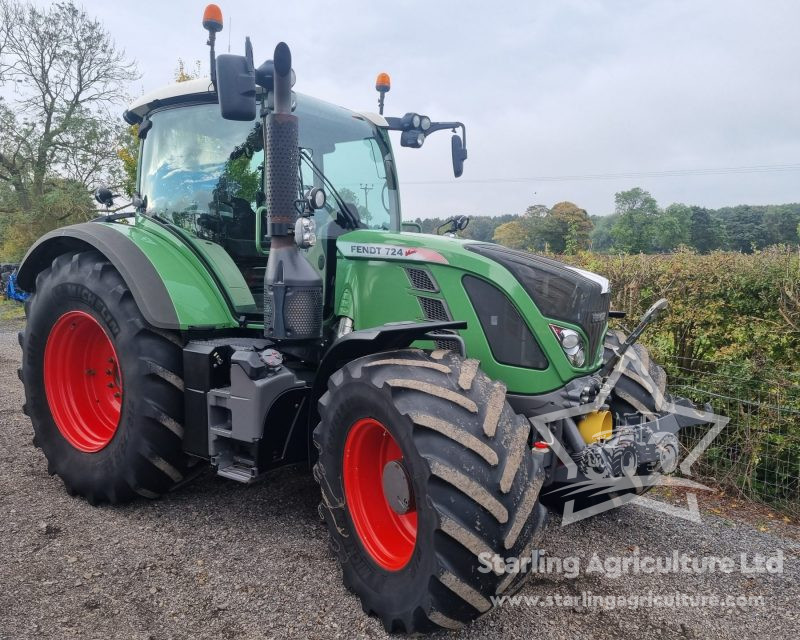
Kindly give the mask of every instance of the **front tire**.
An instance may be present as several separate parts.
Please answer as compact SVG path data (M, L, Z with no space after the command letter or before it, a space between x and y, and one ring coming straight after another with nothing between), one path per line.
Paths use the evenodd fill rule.
M36 291L26 304L27 325L19 340L24 353L20 377L24 384L26 401L24 410L33 423L34 441L46 455L49 473L60 476L70 494L84 496L92 505L103 502L120 503L140 495L155 499L184 478L182 350L178 336L154 329L146 323L122 277L102 255L94 251L60 255L36 279Z
M647 349L639 343L635 343L631 348L640 363L636 367L633 362L628 362L612 391L608 399L616 424L624 423L629 420L634 423L638 422L639 414L648 418L656 417L662 409L666 393L667 378L664 369L652 360ZM620 331L609 331L606 335L604 345L604 363L612 358L626 338Z
M458 628L492 609L492 596L511 593L522 585L529 572L495 572L479 558L531 557L547 516L537 499L544 478L527 442L531 425L505 402L505 386L487 378L478 368L479 363L442 350L431 355L415 349L371 355L351 362L331 377L328 391L320 401L321 422L313 434L320 458L313 472L323 491L320 512L328 526L332 548L339 558L345 585L360 597L364 611L380 617L387 631L413 633Z

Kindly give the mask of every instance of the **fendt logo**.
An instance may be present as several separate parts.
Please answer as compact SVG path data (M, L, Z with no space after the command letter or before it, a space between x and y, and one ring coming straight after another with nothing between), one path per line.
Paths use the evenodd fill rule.
M395 245L371 243L339 242L338 246L340 251L347 257L354 257L371 258L383 260L410 260L443 264L448 264L447 259L440 253L431 249L420 247L413 248Z
M562 498L571 498L564 503L562 527L629 503L633 503L683 519L699 522L701 518L695 491L686 492L686 506L682 507L639 495L649 487L666 485L694 490L714 490L691 479L692 467L729 422L728 417L678 404L659 390L635 350L629 349L624 353L594 401L567 409L563 409L529 418L541 437L548 444L565 467L567 479L574 480L580 475L585 479L556 490L562 492ZM616 473L598 460L604 454L602 441L587 447L580 458L576 461L559 442L548 425L567 418L578 418L603 407L623 373L630 365L640 378L652 387L658 415L643 416L641 424L623 426L621 435L615 435ZM709 430L681 461L681 450L676 434L669 430L660 430L659 425L671 420L671 416L682 416L691 420L710 424ZM636 450L655 450L658 461L643 475L636 461ZM678 468L682 477L666 477ZM625 449L630 449L632 462L626 462Z

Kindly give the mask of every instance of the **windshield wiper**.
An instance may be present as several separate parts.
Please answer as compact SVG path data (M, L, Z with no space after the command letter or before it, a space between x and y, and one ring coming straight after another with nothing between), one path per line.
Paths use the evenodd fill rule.
M328 188L332 194L349 229L357 229L361 227L361 222L357 210L349 206L345 203L336 189L330 181L313 161L308 153L305 149L301 149L300 152L301 159L305 161L317 177L319 177Z

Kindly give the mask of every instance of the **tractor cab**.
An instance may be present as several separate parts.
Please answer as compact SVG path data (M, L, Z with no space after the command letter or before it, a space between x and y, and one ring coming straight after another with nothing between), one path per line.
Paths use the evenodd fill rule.
M270 246L264 190L264 152L261 120L237 121L222 118L213 87L208 79L199 79L170 86L138 99L125 114L127 122L138 123L141 143L137 188L145 212L178 227L228 285L238 314L259 314L263 303L263 280ZM296 95L295 113L299 121L299 145L304 161L300 163L301 195L321 189L323 205L312 212L318 242L305 250L310 263L321 273L335 248L335 238L353 228L399 231L401 218L396 173L386 119L379 115L357 113L305 95Z

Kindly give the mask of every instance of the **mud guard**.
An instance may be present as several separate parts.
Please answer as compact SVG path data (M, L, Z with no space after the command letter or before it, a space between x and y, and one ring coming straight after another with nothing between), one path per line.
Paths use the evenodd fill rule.
M461 330L467 328L467 322L460 321L413 322L413 321L387 324L368 329L353 331L336 340L325 353L319 365L312 389L309 408L309 459L312 463L316 457L316 450L313 445L310 435L319 419L317 411L317 402L324 393L330 376L348 362L363 356L378 352L409 347L414 341L441 339L441 335L437 335L433 332L445 330Z
M88 222L57 229L41 237L28 251L19 269L18 282L21 289L32 294L35 290L37 274L49 267L55 257L66 252L96 250L109 260L125 281L145 319L150 325L160 329L181 330L196 328L220 328L238 325L228 306L211 284L211 277L203 265L177 249L177 241L171 237L137 225L125 225L116 223ZM186 297L185 290L194 290L196 295Z
M66 252L96 249L106 257L123 277L144 317L151 325L161 328L178 328L178 316L164 284L154 266L139 248L124 235L102 224L88 222L55 230L42 236L27 252L19 268L18 281L20 287L27 292L35 291L36 276L50 265L55 257Z

